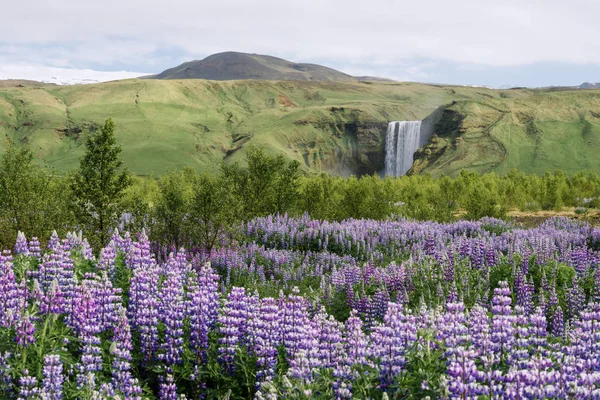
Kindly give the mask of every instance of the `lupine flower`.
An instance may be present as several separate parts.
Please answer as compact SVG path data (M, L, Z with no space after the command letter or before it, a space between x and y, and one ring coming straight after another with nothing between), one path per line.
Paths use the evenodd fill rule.
M167 276L158 295L158 302L159 318L165 325L165 337L163 342L160 347L159 359L166 363L167 365L178 364L182 361L183 329L183 322L185 315L185 309L183 280L182 271L178 270L176 261L172 257L167 265Z
M24 316L18 321L16 331L16 341L19 346L27 346L27 345L35 342L35 338L34 334L36 329L31 321L30 316L27 311Z
M261 381L274 375L274 368L277 358L278 353L277 348L280 343L281 335L281 330L280 311L274 298L263 298L258 313L252 324L252 330L250 333L254 342L254 351L257 357L257 381Z
M19 231L18 233L16 242L14 250L14 254L21 254L27 257L28 256L30 255L27 240L23 232Z
M114 357L112 365L112 371L113 377L112 382L115 389L122 393L126 400L136 400L141 399L141 389L136 379L132 377L131 368L131 352L133 348L131 340L131 334L129 324L124 309L122 309L119 318L114 328L114 332L113 343L111 347L111 353Z
M51 400L61 400L63 397L63 384L64 380L63 371L63 366L58 355L49 355L44 358L43 377L41 392L43 398L47 398Z
M219 341L220 345L219 350L220 360L230 373L233 372L233 361L236 350L237 351L239 343L243 341L247 327L248 320L249 316L250 300L246 293L244 288L233 287L227 298L226 304L221 310L221 314L218 319L219 326L219 330L223 337Z

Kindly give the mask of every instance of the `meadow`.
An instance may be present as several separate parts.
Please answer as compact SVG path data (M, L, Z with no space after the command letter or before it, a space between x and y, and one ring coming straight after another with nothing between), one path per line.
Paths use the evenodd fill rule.
M404 220L350 220L334 223L302 217L270 216L251 220L239 227L244 238L209 253L176 251L151 243L145 233L114 232L108 245L95 256L86 239L72 233L61 239L54 234L43 250L37 239L19 235L13 251L3 251L0 266L0 392L3 398L38 399L201 399L350 399L409 399L413 398L470 399L562 398L593 399L600 394L599 358L600 289L600 230L563 218L551 219L537 228L523 229L501 220L462 221L445 224Z

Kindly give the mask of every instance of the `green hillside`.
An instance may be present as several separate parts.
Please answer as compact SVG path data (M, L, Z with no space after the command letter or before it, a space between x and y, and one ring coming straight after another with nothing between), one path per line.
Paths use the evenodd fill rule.
M415 167L415 172L425 171L437 176L443 173L455 176L463 167L485 172L495 171L501 173L515 168L531 173L543 174L546 170L561 169L572 174L585 168L600 172L600 91L584 90L555 91L547 90L523 91L511 97L459 102L444 109L442 120L435 127L440 138L432 140L427 149L422 149Z
M552 92L528 90L498 90L388 82L356 82L264 81L249 80L239 81L168 80L144 79L119 81L93 85L0 87L0 134L18 143L27 143L42 162L60 171L67 171L77 166L86 136L108 117L114 118L126 165L137 174L159 174L186 166L205 171L215 170L222 161L242 160L249 145L264 146L269 152L282 152L301 163L306 171L316 172L323 171L340 175L374 173L383 169L385 129L389 120L423 119L443 105L442 119L435 125L439 137L423 150L415 171L455 174L462 167L502 171L515 167L530 172L542 172L550 168L561 168L571 171L587 168L600 169L600 157L594 156L600 149L600 91L574 91Z

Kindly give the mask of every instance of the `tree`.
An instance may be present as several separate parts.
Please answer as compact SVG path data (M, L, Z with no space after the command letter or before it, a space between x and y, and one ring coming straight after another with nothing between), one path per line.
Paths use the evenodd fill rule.
M86 152L80 160L80 168L75 173L72 180L71 187L74 197L74 209L79 222L88 230L91 238L104 246L118 218L120 209L119 202L123 196L125 189L131 184L131 179L127 170L122 168L122 160L118 157L122 150L116 143L116 139L114 135L115 126L112 120L108 119L98 132L89 137L86 143Z
M0 241L3 246L12 246L19 230L30 236L36 236L42 239L46 238L54 229L61 230L72 223L71 214L67 211L66 200L69 191L64 189L64 181L51 175L42 167L35 165L32 151L25 147L18 149L10 142L0 164Z
M242 204L242 216L247 219L270 214L288 212L293 208L298 196L299 178L299 168L300 164L296 161L287 161L284 155L269 156L262 148L251 147L247 150L246 157L247 168L241 168L238 163L222 166L223 177L230 182L232 189Z
M183 243L186 230L187 216L188 212L191 187L186 179L185 173L183 172L173 172L163 177L159 182L159 196L155 210L155 216L156 226L154 230L154 239L166 244L172 244L178 249Z
M230 182L222 176L210 176L206 174L202 174L197 179L194 189L194 193L191 206L191 214L190 231L192 236L198 243L201 247L209 252L213 249L219 239L235 225L239 218L239 203L231 189Z

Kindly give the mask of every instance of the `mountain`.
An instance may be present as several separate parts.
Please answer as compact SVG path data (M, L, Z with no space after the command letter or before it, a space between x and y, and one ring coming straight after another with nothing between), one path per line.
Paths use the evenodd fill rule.
M222 81L227 80L243 80L247 79L266 80L312 81L353 81L357 79L342 72L326 67L314 64L298 63L291 62L283 59L265 55L251 54L236 52L224 52L209 56L204 59L187 62L158 74L152 77L159 79L201 79Z
M600 89L600 82L585 82L578 87L581 89Z
M378 173L384 168L386 127L391 120L427 120L435 134L425 146L418 151L412 173L422 173L455 175L463 168L504 173L513 167L529 173L541 173L558 167L570 173L583 169L600 170L600 90L555 90L527 89L496 90L480 87L448 86L392 82L271 81L245 80L229 81L133 79L105 83L67 86L18 84L0 88L0 153L8 140L30 146L39 162L50 166L60 173L76 168L84 151L86 137L97 130L105 118L113 118L125 165L133 172L144 175L157 175L186 166L208 172L217 170L222 162L243 161L248 146L261 146L271 154L278 153L300 162L306 173L324 172L341 175Z

